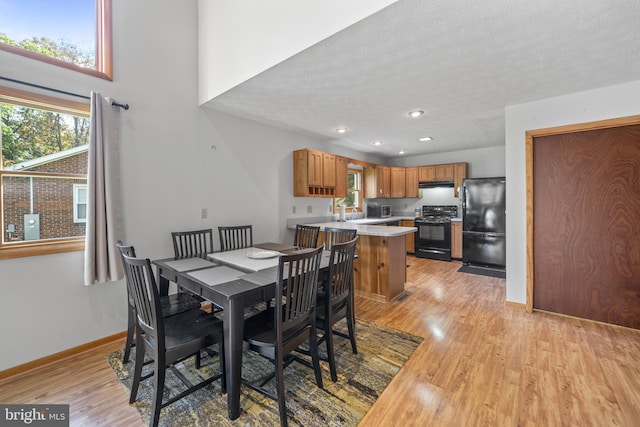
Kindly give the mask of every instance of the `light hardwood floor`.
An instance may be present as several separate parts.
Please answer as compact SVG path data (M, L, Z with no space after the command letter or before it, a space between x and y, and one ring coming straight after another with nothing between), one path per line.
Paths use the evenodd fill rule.
M640 331L537 312L532 314L505 307L505 280L458 273L459 262L440 262L409 257L407 296L401 300L386 304L357 298L357 316L421 336L425 339L361 422L360 426L571 426L638 426L640 422ZM122 346L122 342L117 342L0 383L0 403L70 403L71 426L144 426L136 410L128 405L128 397L104 359L104 354Z

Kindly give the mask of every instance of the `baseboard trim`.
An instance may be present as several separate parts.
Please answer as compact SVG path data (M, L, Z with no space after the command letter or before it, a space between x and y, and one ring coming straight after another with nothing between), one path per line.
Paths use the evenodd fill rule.
M122 339L126 337L126 331L125 331L109 336L65 350L4 370L0 372L0 382L12 377L18 376L30 371L41 368L64 359L72 357L79 354Z
M527 311L526 306L526 304L516 303L517 302L506 301L505 303L505 307L521 311Z

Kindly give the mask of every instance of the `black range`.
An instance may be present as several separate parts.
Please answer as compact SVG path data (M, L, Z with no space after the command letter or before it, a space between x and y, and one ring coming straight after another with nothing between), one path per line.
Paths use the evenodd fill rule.
M422 216L415 219L414 224L417 229L415 241L415 256L417 257L434 259L447 261L451 261L451 219L457 217L457 206L446 205L444 206L436 206L424 205L422 208Z

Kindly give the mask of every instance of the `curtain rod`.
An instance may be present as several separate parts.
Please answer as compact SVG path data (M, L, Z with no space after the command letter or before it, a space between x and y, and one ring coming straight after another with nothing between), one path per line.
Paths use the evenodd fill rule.
M18 80L0 76L0 79L4 80L33 87L50 91L63 94L90 100L91 98L87 96L65 91L45 86L35 84ZM113 100L110 105L122 108L125 110L129 110L129 105L125 103L126 104L119 103Z

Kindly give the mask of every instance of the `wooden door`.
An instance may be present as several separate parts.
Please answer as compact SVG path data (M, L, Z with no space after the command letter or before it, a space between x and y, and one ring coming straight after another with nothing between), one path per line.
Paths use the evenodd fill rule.
M533 307L538 309L640 329L640 124L612 128L537 137L533 138L533 240L534 270Z

